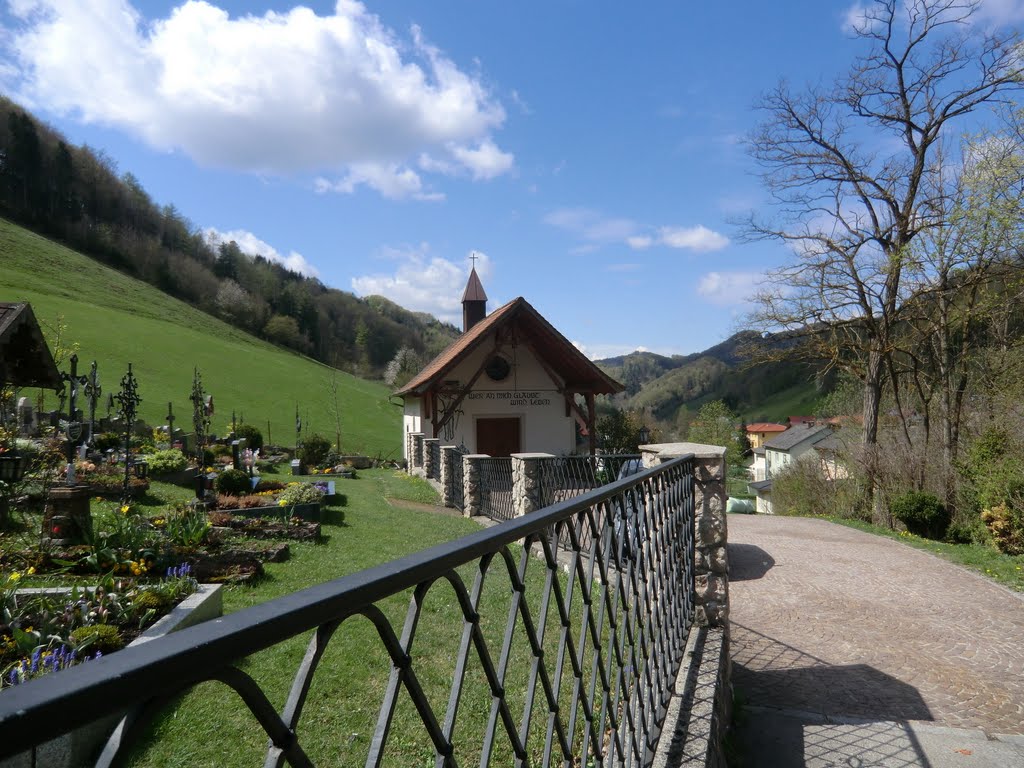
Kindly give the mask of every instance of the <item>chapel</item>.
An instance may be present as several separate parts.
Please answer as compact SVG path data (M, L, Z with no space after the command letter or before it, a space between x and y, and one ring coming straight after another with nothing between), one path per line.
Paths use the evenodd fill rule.
M592 453L596 450L595 417L595 396L623 391L624 386L602 371L557 330L526 300L520 296L487 314L487 295L473 266L463 296L463 333L396 393L404 399L403 435L421 433L428 438L439 438L442 445L457 445L467 452L502 457L517 453L543 452L558 455L576 454L579 436L583 438L582 450ZM409 439L402 439L407 452Z

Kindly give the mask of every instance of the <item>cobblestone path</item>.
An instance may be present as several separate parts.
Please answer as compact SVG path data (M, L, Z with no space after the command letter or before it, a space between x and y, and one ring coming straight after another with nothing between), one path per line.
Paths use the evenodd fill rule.
M982 729L986 734L1024 735L1024 598L934 556L899 543L819 520L747 515L729 515L730 592L734 686L748 705L836 718L881 722L921 721L950 728Z

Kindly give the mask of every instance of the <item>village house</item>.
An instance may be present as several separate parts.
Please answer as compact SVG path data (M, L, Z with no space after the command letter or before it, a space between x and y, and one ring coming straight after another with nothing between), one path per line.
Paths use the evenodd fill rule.
M752 449L757 449L763 446L766 441L779 434L787 430L787 426L782 424L762 422L746 425L746 433Z
M767 441L759 450L763 450L763 476L759 481L756 477L761 470L755 469L755 481L748 484L749 490L756 494L756 512L761 513L772 514L771 489L773 479L793 462L799 460L809 454L819 461L821 456L813 452L814 447L832 435L832 428L826 424L817 426L795 426ZM755 467L760 457L755 451Z
M427 439L438 438L442 444L461 446L467 452L501 457L529 451L564 455L576 452L577 428L586 436L591 454L596 448L595 395L620 392L625 387L600 370L521 296L486 314L486 295L475 269L471 271L463 297L463 334L396 393L404 399L403 442L404 458L409 459L410 435L422 434Z

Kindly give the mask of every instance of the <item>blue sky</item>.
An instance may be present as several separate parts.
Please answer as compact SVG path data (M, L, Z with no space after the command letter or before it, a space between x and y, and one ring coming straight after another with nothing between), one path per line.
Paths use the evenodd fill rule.
M521 294L589 355L597 358L643 348L667 354L700 351L735 331L760 274L785 262L788 253L778 244L737 242L736 218L765 208L765 195L742 142L759 117L752 108L758 95L784 78L794 84L830 82L861 49L848 32L858 3L803 0L781 3L585 2L578 0L503 3L462 0L291 3L287 0L184 2L128 0L8 0L0 19L0 88L77 143L104 150L122 172L132 172L159 204L172 203L197 226L358 294L381 293L407 307L455 320L473 251L492 308ZM1020 0L984 0L982 23L1020 22L1024 17Z

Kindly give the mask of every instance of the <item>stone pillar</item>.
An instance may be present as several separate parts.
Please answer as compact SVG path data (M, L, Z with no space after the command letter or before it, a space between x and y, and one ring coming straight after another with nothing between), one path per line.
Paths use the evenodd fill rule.
M465 454L463 458L463 482L464 504L463 513L466 518L481 514L484 501L483 494L487 492L480 480L480 468L479 459L490 457L485 454Z
M90 507L90 495L88 486L55 486L48 492L42 524L42 537L55 546L61 547L85 543L92 538L92 521Z
M695 496L695 545L696 623L711 627L727 627L729 616L728 587L727 527L724 447L692 443L641 445L644 466L649 467L688 454L694 454Z
M449 445L440 447L440 481L443 507L454 507L454 472L463 472L462 455L459 451L457 446Z
M409 434L410 440L409 468L410 474L414 469L423 467L423 445L424 433L420 432L414 432Z
M552 454L544 453L522 453L511 455L513 483L513 503L516 517L522 516L540 509L544 506L543 492L541 480L541 464L544 459L554 458Z
M438 480L440 476L440 467L436 465L439 457L436 449L440 444L440 439L436 438L423 438L422 445L423 467L426 478Z

